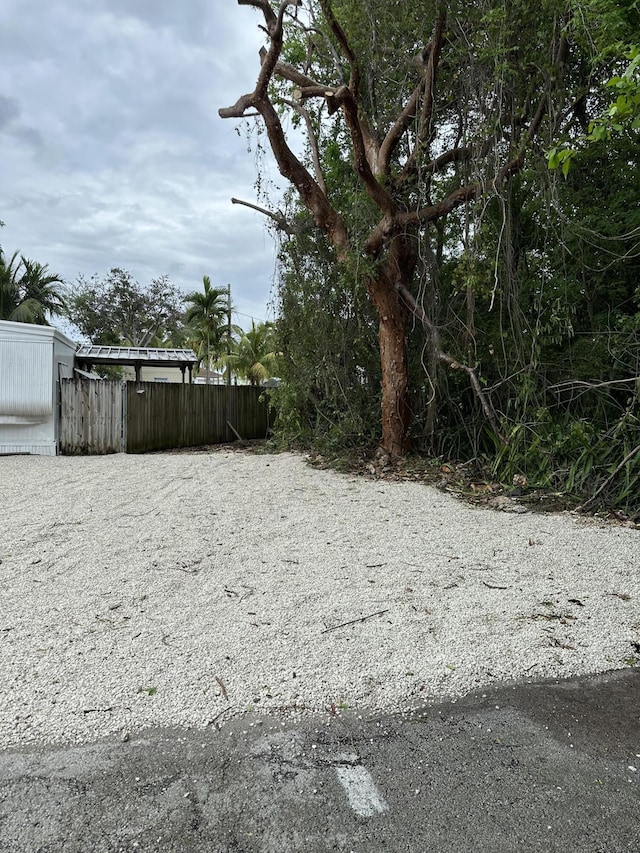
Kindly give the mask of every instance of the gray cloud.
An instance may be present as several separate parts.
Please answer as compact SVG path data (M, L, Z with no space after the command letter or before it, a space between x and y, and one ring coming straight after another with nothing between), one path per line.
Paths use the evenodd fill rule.
M142 282L164 273L187 292L198 287L205 273L216 283L231 283L234 301L242 314L265 318L273 279L274 247L259 215L229 204L231 195L254 200L255 161L232 121L220 121L216 111L253 87L258 67L257 51L261 42L257 17L246 8L204 0L178 4L171 0L6 0L0 7L0 174L3 190L0 218L6 222L0 241L8 251L19 249L72 282L80 274L105 274L112 265L127 268Z
M11 124L20 114L20 110L16 100L12 98L4 96L0 94L0 132Z

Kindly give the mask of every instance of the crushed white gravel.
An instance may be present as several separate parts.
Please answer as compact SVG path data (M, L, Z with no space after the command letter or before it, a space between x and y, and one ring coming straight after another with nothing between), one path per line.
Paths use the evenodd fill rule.
M3 457L0 466L0 748L32 742L77 742L152 726L208 726L249 709L281 714L356 708L373 712L405 709L441 696L458 696L494 681L570 676L632 665L640 642L640 534L636 530L581 520L571 515L508 514L470 506L423 484L374 481L311 468L296 454L255 455L223 449L215 452L91 457Z

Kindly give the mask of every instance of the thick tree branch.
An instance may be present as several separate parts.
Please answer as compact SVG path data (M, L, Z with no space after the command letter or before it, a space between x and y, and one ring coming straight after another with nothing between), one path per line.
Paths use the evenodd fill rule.
M354 98L352 93L347 87L343 87L334 96L337 102L341 104L347 125L350 133L353 150L353 168L360 179L368 195L376 204L385 216L392 215L395 211L395 204L391 195L375 177L370 164L369 157L373 154L375 160L375 151L372 152L372 141L370 136L364 133L359 117L358 105Z
M481 144L469 145L461 147L455 147L443 153L421 168L422 172L433 175L439 172L451 163L466 162L477 157L482 159L486 157L496 145L497 140L497 136L491 136Z
M377 157L376 147L371 135L361 121L358 106L350 89L346 86L334 87L324 85L301 73L290 64L278 61L273 69L275 74L296 84L299 88L295 94L301 99L313 97L323 97L327 102L330 114L334 113L339 107L343 109L352 140L354 158L353 163L354 169L362 181L368 193L383 212L388 213L393 210L393 201L390 195L376 179L371 167L371 161L376 161ZM266 62L266 52L260 56Z
M428 58L425 80L425 94L423 102L419 128L418 138L423 141L431 134L430 126L432 117L436 76L443 42L446 23L446 13L443 9L439 14L433 39L433 45Z
M550 84L549 89L540 99L535 113L528 127L523 141L517 154L506 162L491 179L468 184L452 192L445 198L435 204L411 211L390 214L385 211L385 216L372 231L363 250L365 254L372 257L377 257L389 239L417 223L429 223L445 217L455 209L488 193L497 191L503 182L519 172L523 167L526 153L529 145L537 133L546 113L549 91L553 91L557 86L557 79ZM555 58L556 68L561 68L568 51L568 41L563 38L559 43ZM453 152L460 151L461 160L466 149L454 149L442 155L445 159L451 156L451 163L455 158ZM439 157L429 165L437 163Z
M315 81L299 71L288 63L279 61L276 65L274 72L275 75L294 83L297 87L293 93L294 98L299 101L317 97L325 98L330 116L340 107L335 95L347 89L344 85L334 86L326 85ZM263 49L261 53L261 59L267 54Z
M265 20L267 33L273 38L280 39L282 35L283 21L286 10L290 5L297 6L301 4L296 0L281 0L277 15L274 12L268 0L237 0L239 6L250 6L259 9L263 14Z
M289 80L302 89L317 89L319 93L323 92L334 87L324 85L320 82L313 79L299 71L297 68L289 63L279 60L276 65L274 71L275 75L283 79ZM261 63L266 56L266 52L263 47L260 52Z
M267 88L272 76L282 48L283 32L283 22L285 11L289 5L298 5L297 0L281 0L277 17L267 0L238 0L238 5L248 5L261 10L265 19L267 32L270 37L270 49L263 55L261 50L261 68L253 97L264 98L267 93ZM236 107L241 103L237 102Z
M268 28L275 25L277 20L275 13L274 13L268 0L237 0L239 6L250 6L259 9L263 14Z
M272 9L265 0L237 0L242 5L251 5L263 11L271 38L269 49L261 55L261 69L254 92L241 97L234 106L218 110L221 118L242 117L248 107L254 108L263 119L271 147L281 173L298 191L304 204L313 215L316 223L327 235L336 249L339 258L343 260L348 254L349 248L348 233L342 218L330 205L325 194L308 170L288 146L280 118L269 98L268 85L273 75L281 53L283 40L282 17L287 6L296 4L296 0L283 0L280 6L280 14L274 25Z
M387 175L389 170L390 159L402 135L407 129L412 121L415 117L420 95L424 87L423 80L419 85L415 88L402 111L387 133L380 147L378 161L378 167L377 174L382 175Z
M243 118L246 114L246 110L254 106L254 93L250 93L241 96L232 106L218 109L218 114L220 118Z
M287 235L292 236L296 233L294 228L289 224L284 214L280 211L273 211L243 200L232 197L231 200L232 204L238 204L254 210L268 217L274 221L279 229L285 232Z
M391 196L378 185L373 175L378 172L378 143L368 124L366 117L361 110L360 96L361 71L357 58L350 45L346 35L336 18L329 0L320 0L320 5L333 34L348 61L350 72L348 87L349 97L345 97L342 104L351 135L354 148L354 168L366 187L368 194L382 210L389 211L393 205Z
M439 173L452 163L464 163L476 159L484 159L494 148L499 138L493 135L480 144L461 146L456 146L442 153L426 164L419 166L420 174L426 177ZM396 181L396 186L398 187L410 180L418 173L418 165L414 162L410 170L406 167Z
M443 42L446 23L446 13L443 9L439 14L427 63L424 80L424 94L417 136L415 146L408 159L405 169L411 171L416 161L420 159L421 152L428 145L431 132L430 128L433 112L435 80Z
M272 150L277 161L280 173L296 187L303 202L313 215L317 225L325 232L337 250L338 256L342 260L348 255L349 249L348 232L342 219L329 203L321 188L287 144L279 115L269 100L265 98L256 105L263 118Z
M506 163L492 179L463 186L451 193L445 198L435 204L407 212L399 212L392 216L387 216L373 229L365 246L364 253L373 257L377 256L386 242L396 234L403 232L406 228L416 224L433 222L448 215L455 209L491 191L495 191L506 178L518 172L522 167L524 159L524 150L519 155Z
M335 17L330 0L320 0L320 5L327 21L349 64L350 72L349 88L355 101L359 100L361 75L359 64L355 55L342 28Z

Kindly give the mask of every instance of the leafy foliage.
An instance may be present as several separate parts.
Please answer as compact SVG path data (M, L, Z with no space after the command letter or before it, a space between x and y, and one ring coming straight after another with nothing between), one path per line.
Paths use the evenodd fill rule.
M440 3L309 2L289 20L282 54L288 65L270 79L270 94L281 115L293 115L308 134L304 181L280 150L279 166L298 190L287 197L287 227L280 253L278 328L283 356L277 400L281 435L330 447L374 446L382 437L378 413L401 349L385 360L384 326L393 312L397 337L405 336L411 424L408 433L414 447L443 457L473 459L507 485L517 475L534 486L567 491L593 504L603 500L633 515L640 512L640 332L639 328L640 186L634 93L638 65L630 37L637 12L615 1L447 3L447 25L441 24ZM352 87L359 71L358 123L337 101L343 86ZM239 101L264 112L265 123L277 121L254 92L253 100ZM400 130L386 168L384 144L396 126ZM313 182L330 203L330 209L309 189ZM575 142L590 133L592 138L574 155ZM611 132L595 132L605 119ZM403 296L394 305L388 290ZM374 185L362 163L369 163Z
M167 276L161 276L146 286L140 285L128 271L113 267L103 280L95 275L88 280L80 275L69 299L68 318L76 325L80 332L95 344L141 346L149 346L164 335L173 333L181 324L183 296L170 282Z
M251 385L258 386L263 384L274 375L278 361L275 332L273 324L266 322L257 324L252 320L251 329L239 333L237 337L232 340L230 353L222 357L221 361L226 365L227 369L248 380Z
M551 169L560 169L566 178L574 160L595 143L612 140L622 135L630 136L638 145L640 126L640 46L637 41L640 30L640 8L636 2L612 0L574 0L572 23L575 40L580 44L584 57L582 65L583 89L575 104L574 115L576 120L563 129L560 137L547 153L548 164Z
M188 306L183 317L187 327L186 334L190 344L198 356L198 365L205 364L207 385L210 381L210 373L212 364L220 359L222 355L223 336L229 332L228 328L227 315L229 309L227 288L212 288L209 276L204 275L203 280L203 292L195 291L184 297Z
M48 326L51 317L64 315L65 308L64 281L57 275L49 273L47 266L28 259L16 252L7 260L0 246L0 319Z
M334 253L313 229L307 228L308 218L300 213L297 237L281 246L280 259L278 336L281 355L278 368L282 383L274 397L278 412L277 426L282 440L325 449L370 445L380 438L380 362L377 352L377 327L374 311L355 273L336 264Z

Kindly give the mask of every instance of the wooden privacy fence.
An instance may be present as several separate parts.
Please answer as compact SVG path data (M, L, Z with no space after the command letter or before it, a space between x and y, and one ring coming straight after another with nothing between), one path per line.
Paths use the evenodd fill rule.
M265 438L269 427L269 410L261 389L248 386L214 386L148 382L142 383L99 380L68 379L61 382L61 452L67 454L96 454L123 451L132 453L222 443L237 439Z
M94 381L77 378L60 380L60 452L67 455L116 453L124 450L124 387L122 381Z
M127 383L126 422L126 452L138 452L221 443L235 440L238 435L243 439L264 438L268 430L268 406L262 397L262 389L249 386L168 384L150 383Z

